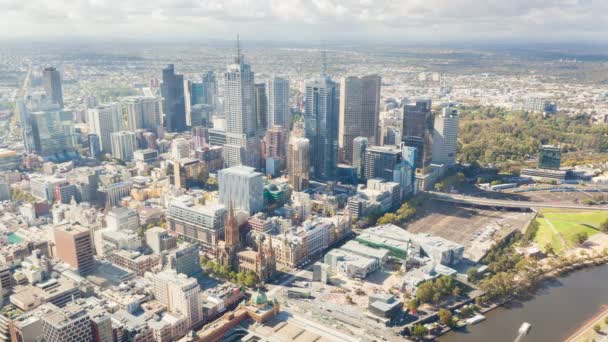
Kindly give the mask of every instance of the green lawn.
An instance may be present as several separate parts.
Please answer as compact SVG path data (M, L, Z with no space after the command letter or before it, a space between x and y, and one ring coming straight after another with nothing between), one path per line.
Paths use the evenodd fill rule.
M545 250L545 246L548 244L552 245L556 254L562 251L564 247L557 235L553 231L550 226L546 223L544 219L540 218L537 220L539 224L539 228L536 234L535 240L538 244L541 249Z
M544 247L547 243L551 243L557 254L560 251L565 247L572 247L576 244L573 242L575 233L585 232L590 236L594 235L600 232L599 227L601 223L608 219L608 212L594 211L575 211L553 210L541 210L542 215L552 223L556 229L566 242L568 246L563 246L559 238L547 224L543 218L537 218L540 225L539 230L535 239L540 247Z

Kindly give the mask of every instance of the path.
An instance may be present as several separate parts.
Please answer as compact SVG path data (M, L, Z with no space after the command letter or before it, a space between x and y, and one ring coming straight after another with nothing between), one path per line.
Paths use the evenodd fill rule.
M564 247L565 248L568 246L565 240L552 223L547 218L543 217L544 220L547 224L552 230L553 232L558 238Z

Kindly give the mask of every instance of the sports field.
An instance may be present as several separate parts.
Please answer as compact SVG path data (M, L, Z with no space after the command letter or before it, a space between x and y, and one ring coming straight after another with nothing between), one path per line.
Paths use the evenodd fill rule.
M564 210L554 210L544 209L536 219L539 224L539 228L535 240L543 250L547 244L552 245L555 252L558 253L567 248L575 246L574 238L577 233L584 232L589 236L600 233L600 224L608 219L608 212Z

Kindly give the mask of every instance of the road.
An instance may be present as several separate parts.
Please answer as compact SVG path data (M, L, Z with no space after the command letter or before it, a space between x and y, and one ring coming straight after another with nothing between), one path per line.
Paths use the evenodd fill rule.
M602 206L586 206L560 203L540 202L521 201L503 200L491 199L479 197L433 192L429 191L426 193L436 200L454 203L466 204L482 206L497 207L520 209L540 209L544 208L563 209L573 209L584 210L603 211L608 210L608 207Z

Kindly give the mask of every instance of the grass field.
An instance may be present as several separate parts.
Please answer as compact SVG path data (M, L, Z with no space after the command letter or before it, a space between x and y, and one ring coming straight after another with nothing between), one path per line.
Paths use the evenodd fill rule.
M602 222L608 220L608 212L592 211L575 211L553 210L541 210L542 217L538 217L539 229L535 239L538 244L542 248L548 244L552 245L555 252L558 253L567 248L575 246L574 237L577 233L584 232L591 236L600 232L599 228ZM552 224L555 230L549 225ZM565 242L565 247L563 241Z

